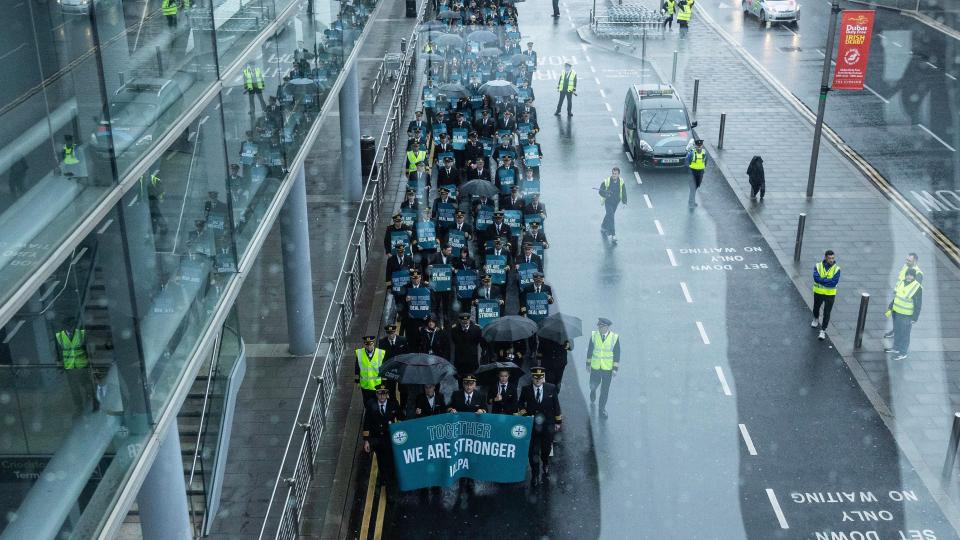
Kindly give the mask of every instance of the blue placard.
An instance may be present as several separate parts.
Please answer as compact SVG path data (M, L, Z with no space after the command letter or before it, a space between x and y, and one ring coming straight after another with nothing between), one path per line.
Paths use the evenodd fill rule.
M456 185L454 184L444 184L438 187L446 188L448 190L449 194L450 197L455 199L456 198L458 194L458 190Z
M505 148L500 147L500 150L498 154L498 160L502 160L504 156L510 156L511 160L516 160L517 155L515 151L511 148L503 149Z
M457 271L455 277L457 297L461 299L470 299L477 285L478 279L478 273L474 270L465 268Z
M526 178L521 189L525 202L529 203L532 199L534 194L540 194L541 184L540 180L535 179L531 180Z
M437 222L442 226L452 226L455 222L455 217L456 207L451 203L445 203L439 202L437 205Z
M398 231L394 230L390 234L390 243L392 248L391 252L395 252L395 247L397 243L403 243L405 247L404 252L409 255L412 254L411 247L411 240L409 231L405 230Z
M525 101L530 98L531 98L532 94L530 88L524 88L520 87L522 88L518 88L518 99L521 101Z
M548 297L546 293L528 293L525 298L526 304L526 316L531 319L538 322L546 318L549 314L549 308Z
M440 140L439 141L439 136L444 133L446 133L446 125L441 123L436 123L432 125L432 130L433 140L435 144L439 144Z
M395 271L391 275L391 289L394 294L400 294L405 286L409 284L410 280L410 272L408 268L405 268Z
M542 243L538 241L532 242L532 247L533 253L541 257L545 262L545 258L544 248Z
M464 150L466 145L468 132L466 128L453 128L452 131L452 145L455 150Z
M453 228L448 231L447 243L452 247L452 252L455 257L459 257L461 250L467 247L467 241L465 233L461 230Z
M475 95L470 97L470 102L472 107L477 111L482 110L483 106L483 95Z
M532 123L526 122L521 122L517 124L517 131L520 136L525 140L528 134L532 131L533 127Z
M516 182L515 168L506 169L502 168L498 170L498 179L501 193L506 194L510 194L510 189Z
M490 205L478 205L476 213L476 219L475 228L479 231L485 231L493 223L494 207Z
M502 285L506 283L506 262L507 260L505 256L488 255L485 259L484 271L491 277L491 281L493 284Z
M538 213L534 214L524 214L523 218L525 226L529 227L531 223L536 222L540 224L540 228L543 229L543 216Z
M518 265L519 282L520 290L523 291L531 290L533 283L533 274L538 271L537 265L531 262L532 263L522 263Z
M415 190L416 194L416 198L418 202L422 203L426 199L428 190L430 186L427 182L422 182L415 180L413 181L408 181L407 187ZM415 210L414 212L414 219L417 218Z
M500 305L498 300L490 300L482 299L477 301L477 314L476 318L478 325L482 328L500 317Z
M522 225L522 212L519 210L504 210L504 221L510 227L512 236L519 236Z
M436 225L431 221L418 221L416 224L416 233L418 249L423 250L435 249L437 247L436 234Z
M480 141L482 145L483 149L484 156L487 157L493 156L492 155L494 147L493 139L489 138L481 138Z
M431 314L431 290L425 287L409 288L406 294L407 295L408 311L410 317L416 319L425 319Z
M432 89L428 87L424 87L423 92L423 104L425 108L431 108L435 107L436 101L436 97Z
M258 147L255 143L248 141L243 141L241 149L241 158L240 163L245 166L253 165L254 159L258 152Z
M456 159L454 153L448 151L446 152L442 152L437 154L435 162L437 163L438 167L442 167L442 164L447 157L452 159Z
M451 290L453 270L451 265L432 265L430 268L430 288L436 292L447 292Z
M505 137L512 140L513 134L512 130L506 129L498 129L496 133L497 135L497 139L502 141Z
M225 229L226 218L226 214L225 210L221 210L218 204L218 208L211 210L208 214L206 221L206 227L213 230L222 231Z
M537 147L534 145L528 145L524 147L524 161L525 165L529 167L533 167L540 166L540 159Z
M406 226L412 227L415 222L417 218L417 211L411 208L403 208L399 211L402 217L402 223Z

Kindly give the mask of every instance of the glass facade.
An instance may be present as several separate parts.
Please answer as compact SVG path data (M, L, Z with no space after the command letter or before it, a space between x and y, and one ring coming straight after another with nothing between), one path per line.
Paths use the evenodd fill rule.
M0 537L43 538L74 534L84 538L100 529L157 421L184 380L184 368L195 356L200 340L223 303L225 290L288 174L288 166L303 144L375 5L375 0L346 2L278 0L63 0L27 2L9 14L11 23L0 39L7 91L0 100L0 209L0 302L7 302L81 223L89 224L93 209L111 195L119 200L56 270L43 281L13 317L0 323L0 462ZM218 82L223 90L198 110L197 104ZM280 25L255 48L249 47L280 16ZM147 172L132 178L133 168Z

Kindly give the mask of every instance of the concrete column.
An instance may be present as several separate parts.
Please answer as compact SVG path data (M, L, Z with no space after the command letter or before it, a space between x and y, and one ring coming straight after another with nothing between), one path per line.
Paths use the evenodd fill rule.
M345 200L355 202L362 198L363 182L361 175L359 105L359 84L355 66L351 66L339 94L339 111L341 138L341 172L343 193Z
M296 355L308 355L314 352L316 344L312 282L312 269L310 255L309 223L307 209L304 167L302 166L292 174L293 184L280 214L282 254L289 346L290 353Z
M184 475L184 469L177 423L174 421L163 436L156 458L141 488L137 498L140 514L142 538L146 540L192 540L192 529L190 520Z

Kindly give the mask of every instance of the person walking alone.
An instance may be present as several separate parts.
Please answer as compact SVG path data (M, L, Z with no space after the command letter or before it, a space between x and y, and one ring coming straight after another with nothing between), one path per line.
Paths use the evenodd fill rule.
M904 264L898 272L897 283L904 281L907 271L912 268L915 272L915 280L922 285L923 281L923 272L918 264L919 255L914 252L910 252L906 258ZM883 338L890 338L894 337L896 331L895 327L888 332L884 334Z
M688 207L691 208L698 206L696 199L696 193L702 182L704 172L707 160L706 150L703 147L703 139L695 139L695 146L687 152L686 162L691 172L691 177L689 187Z
M680 39L685 39L687 35L689 27L689 22L692 17L692 2L688 1L681 1L681 2L678 8L677 17L679 28L679 35Z
M917 279L917 272L913 267L905 271L904 277L895 287L893 301L892 299L885 314L888 318L892 315L894 330L894 342L892 348L885 348L885 352L896 353L895 360L902 360L907 359L910 342L912 327L918 320L922 305L922 285Z
M606 405L613 376L619 368L620 352L619 335L610 331L611 321L605 318L599 318L597 324L597 330L592 332L587 352L587 368L590 373L589 383L591 404L595 401L598 387L600 388L599 414L601 418L607 418Z
M822 261L817 263L813 271L814 282L813 287L814 298L812 328L819 328L818 340L826 339L826 330L828 326L832 309L837 292L837 288L841 275L840 268L836 261L835 253L831 250L827 250ZM823 307L823 321L819 322L821 306Z
M750 198L755 201L759 193L759 199L762 203L765 195L765 176L762 159L759 155L755 155L752 159L748 167L747 172L748 177L751 188Z
M599 192L602 202L605 208L605 215L601 227L601 234L614 244L617 243L615 221L615 214L617 209L620 204L627 205L627 195L624 181L620 177L620 168L614 167L611 172L611 176L607 177L600 185Z
M561 111L562 106L565 98L567 101L567 116L572 116L572 98L576 93L577 75L570 63L564 63L564 70L561 74L557 89L560 95L555 114L555 116L559 116Z

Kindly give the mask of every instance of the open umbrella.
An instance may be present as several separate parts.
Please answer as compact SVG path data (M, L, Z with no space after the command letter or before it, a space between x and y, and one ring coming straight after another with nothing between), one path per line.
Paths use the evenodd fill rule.
M460 186L459 193L466 196L483 196L492 197L498 194L499 192L496 186L491 181L480 179L473 179Z
M433 20L424 23L418 28L418 32L429 32L434 31L443 32L447 29L447 25L442 22Z
M482 334L483 338L489 342L509 342L521 340L531 337L537 332L537 324L529 318L514 315L501 317L491 322L483 329Z
M452 98L467 97L471 94L464 86L458 83L447 83L439 86L439 91Z
M491 97L507 97L517 95L518 93L516 86L512 83L508 81L500 79L487 82L480 87L480 92Z
M394 357L384 363L380 369L381 377L391 380L395 380L402 384L439 384L444 378L454 376L457 370L445 359L438 356L422 353L409 353Z
M433 42L439 45L446 47L462 47L464 43L463 39L459 36L452 34L445 33L440 35L433 38Z
M563 343L573 338L582 336L582 322L580 318L557 312L551 315L542 320L537 335L542 338L559 343Z
M513 362L505 361L499 361L482 365L476 372L476 376L479 384L486 385L492 384L500 370L508 370L511 374L511 378L518 378L525 374L523 370Z
M527 61L527 56L522 54L518 53L513 55L507 60L513 65L518 65L522 64Z
M437 20L443 20L460 19L461 15L459 11L448 10L440 13L436 17Z
M489 47L481 50L478 54L481 57L487 57L494 58L498 57L502 54L499 48L493 47Z
M490 31L486 30L479 30L471 33L467 36L467 40L470 41L480 43L486 43L499 41L497 35Z
M422 56L425 60L435 62L441 62L445 61L445 57L442 55L434 53L427 53Z

